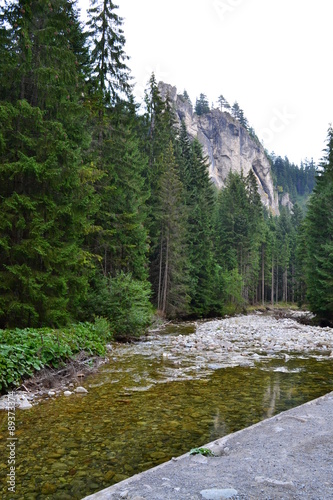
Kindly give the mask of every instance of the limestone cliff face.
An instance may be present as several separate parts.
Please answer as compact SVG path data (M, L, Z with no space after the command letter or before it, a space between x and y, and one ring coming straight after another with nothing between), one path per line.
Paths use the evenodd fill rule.
M291 200L288 192L286 192L279 196L279 203L282 207L286 207L289 211L290 212L292 212L293 206L294 206Z
M209 159L209 170L210 176L218 188L223 187L229 171L240 173L242 171L245 177L252 169L257 179L259 193L263 203L275 215L279 214L278 194L274 190L270 164L265 154L263 147L252 139L246 129L228 113L222 112L218 109L214 109L204 115L198 116L194 113L192 105L177 93L176 87L160 82L158 87L164 100L168 94L173 104L180 123L183 119L190 137L197 137Z

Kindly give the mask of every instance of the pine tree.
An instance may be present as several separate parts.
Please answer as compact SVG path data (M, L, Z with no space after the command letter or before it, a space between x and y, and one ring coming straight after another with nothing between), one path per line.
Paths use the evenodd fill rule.
M305 236L306 256L305 269L306 273L307 295L311 309L315 313L320 317L329 320L333 320L333 220L332 216L333 210L333 130L331 126L328 131L327 144L324 157L321 164L321 172L317 179L317 183L309 202L307 215L305 221Z
M223 108L228 109L230 109L231 108L229 103L228 102L224 97L225 96L221 95L218 98L218 102L220 106L220 110L223 111Z
M255 302L257 298L257 289L259 274L261 270L261 284L263 271L265 266L265 229L262 204L258 192L256 179L252 171L246 178L242 175L230 172L224 189L219 193L217 206L215 226L215 236L216 260L225 273L225 278L228 282L233 272L236 282L240 276L241 293L237 288L235 298L240 304L246 302ZM262 265L260 270L260 261Z
M170 142L169 146L161 159L163 166L163 174L161 179L159 219L160 223L160 227L159 250L157 256L155 269L158 270L157 282L157 307L161 314L166 316L172 318L186 314L188 310L188 279L186 243L186 220L184 215L183 194L183 187L179 178L172 143Z
M187 102L192 105L192 103L189 95L187 91L184 88L184 91L182 95L183 99Z
M288 283L290 275L290 265L292 242L292 229L290 213L282 206L280 216L277 221L277 236L278 258L278 265L280 269L279 275L282 279L281 283L277 280L277 285L283 294L276 293L276 299L279 300L279 296L283 302L287 302L290 298L288 291Z
M184 124L182 122L178 145L178 160L180 167L180 177L184 187L184 193L187 210L188 254L191 282L189 294L191 298L190 306L192 314L201 315L206 315L213 310L213 285L214 269L213 246L213 235L212 220L214 204L214 193L208 170L207 160L204 156L202 147L196 138L191 144Z
M265 259L267 247L267 237L265 224L263 207L258 190L258 184L254 173L251 169L245 180L247 193L248 205L247 209L248 231L248 244L247 256L245 253L245 284L244 288L246 291L245 295L252 303L257 302L257 287L258 275L261 274L260 278L261 284L259 288L262 302L264 302L265 276Z
M170 143L174 146L176 138L176 134L174 112L167 95L165 102L161 97L154 74L151 75L145 97L146 111L144 116L141 130L143 150L147 158L147 167L145 177L145 189L149 196L147 203L147 226L150 242L149 254L150 268L150 278L153 288L155 305L158 302L160 253L161 237L162 228L160 215L161 209L161 181L168 163L165 160L168 156L170 152Z
M99 148L100 158L96 160L98 163L101 175L97 181L95 187L99 202L99 209L94 222L96 228L89 239L93 253L100 256L100 260L104 276L114 276L121 271L131 273L134 279L146 280L147 276L147 265L148 237L145 225L147 195L144 190L144 172L146 168L146 160L140 150L138 136L136 132L135 107L131 110L134 105L120 103L107 115L108 121L108 128L105 121L103 141Z
M201 93L199 99L196 99L195 111L198 116L202 115L209 112L210 110L209 103L206 95Z
M174 126L175 122L174 113L168 99L164 102L159 91L155 76L156 75L152 74L148 83L148 87L145 93L145 99L146 111L143 118L142 137L142 141L145 154L148 158L147 179L146 187L151 196L150 205L154 208L159 187L159 182L161 174L161 168L159 161L162 153L167 149L171 140L174 144L176 133Z
M89 33L89 37L91 41L91 59L93 67L91 83L93 88L93 92L100 98L100 103L104 105L113 104L120 98L130 95L131 88L129 70L126 64L128 57L124 52L125 39L122 27L123 20L115 11L119 8L110 0L91 0L91 6L88 12L89 19L88 23ZM99 112L102 113L102 107Z
M87 290L87 266L91 257L82 247L83 237L89 226L89 217L93 212L91 181L91 169L84 165L84 151L90 141L85 126L87 117L80 100L80 85L81 77L75 64L78 54L78 41L76 36L80 29L72 3L61 0L54 1L52 5L40 0L20 2L6 4L1 17L3 34L7 33L6 42L12 55L0 62L0 79L4 78L4 66L12 78L11 85L4 85L0 101L1 126L0 217L1 239L0 278L0 325L5 326L28 326L63 323L73 314ZM76 49L72 48L74 34L76 39Z

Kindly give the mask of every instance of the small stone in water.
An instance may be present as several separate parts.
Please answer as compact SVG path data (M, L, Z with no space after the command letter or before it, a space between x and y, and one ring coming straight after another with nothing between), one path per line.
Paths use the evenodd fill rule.
M26 400L24 400L20 402L18 407L20 408L18 409L28 409L32 408L32 405Z
M63 394L66 396L69 396L73 393L70 391L66 390L66 392L65 390Z
M74 392L79 393L88 393L87 389L83 388L85 387L79 386L74 390Z

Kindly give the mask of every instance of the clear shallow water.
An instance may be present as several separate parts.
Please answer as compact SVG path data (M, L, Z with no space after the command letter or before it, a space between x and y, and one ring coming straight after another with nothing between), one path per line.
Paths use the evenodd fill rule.
M179 367L163 357L163 345L170 340L167 337L135 346L121 346L113 351L109 364L103 367L100 373L84 380L83 384L89 391L87 395L75 394L68 398L63 396L42 402L30 410L16 410L16 495L7 492L6 476L8 472L7 429L7 413L0 412L0 476L1 480L0 497L4 499L79 499L137 473L231 432L235 431L333 390L333 362L328 360L306 359L268 359L252 368L246 367L225 368L211 372L186 373L186 361ZM175 328L175 333L192 333L193 327L187 324L184 331L180 325ZM173 334L172 328L169 324L167 334ZM182 375L177 382L182 368Z

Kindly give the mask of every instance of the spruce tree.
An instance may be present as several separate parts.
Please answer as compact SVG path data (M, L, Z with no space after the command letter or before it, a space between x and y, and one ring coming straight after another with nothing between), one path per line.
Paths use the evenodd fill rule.
M201 92L199 99L196 99L195 110L196 114L199 116L209 112L210 110L209 103L206 95L202 93Z
M135 106L129 103L127 105L120 103L106 115L108 120L105 124L103 141L97 150L100 156L97 161L101 175L96 182L95 187L99 202L99 209L95 219L95 229L89 238L90 244L94 253L99 255L104 276L114 276L121 271L131 273L135 279L145 280L147 276L147 262L148 238L146 226L146 205L147 195L144 189L145 182L144 173L146 166L146 160L139 148L139 139L136 131Z
M264 302L264 290L267 242L267 237L264 219L264 212L263 207L258 190L258 184L253 170L250 171L245 180L247 192L248 205L247 209L248 231L248 235L247 252L244 257L245 281L246 298L252 303L257 302L257 282L260 273L260 277L261 285L259 288L262 302Z
M226 99L225 99L223 95L220 95L218 98L218 103L220 106L220 111L223 111L223 108L228 109L230 109L230 105Z
M215 237L216 259L218 264L224 272L224 280L229 284L232 273L241 286L241 295L237 287L235 297L241 306L241 302L255 302L257 298L257 288L260 271L262 284L262 276L265 265L265 238L263 209L257 187L257 183L254 175L251 171L246 179L242 174L229 173L225 188L219 193L215 221ZM260 270L260 260L262 265Z
M190 307L191 313L199 316L206 315L214 309L213 302L213 285L214 267L212 230L212 218L214 203L214 193L208 170L207 160L204 156L202 147L197 139L190 143L184 122L182 124L178 144L178 160L180 167L180 175L184 188L184 200L186 204L188 241L188 258L190 270L191 284L189 294L191 298Z
M125 39L122 27L123 20L115 11L119 8L110 0L91 0L91 6L88 12L89 19L88 21L89 35L91 46L91 60L93 68L91 82L93 89L93 93L99 97L101 104L107 105L129 95L131 90L129 69L126 64L128 57L124 52ZM102 113L102 107L99 112Z
M188 312L188 281L186 231L186 219L184 215L183 194L183 187L179 178L178 169L174 155L172 143L171 142L163 155L161 159L163 166L163 174L161 178L161 186L159 194L160 200L160 204L158 217L160 224L159 249L158 249L155 269L158 271L157 281L157 307L159 312L164 316L172 318L184 315Z
M142 130L141 128L142 138L143 150L147 157L147 163L145 188L149 195L147 202L147 225L150 241L149 255L150 267L149 272L154 294L153 299L156 306L162 307L163 314L167 313L161 305L161 281L160 274L162 226L162 220L160 215L162 210L161 205L164 196L161 197L162 183L162 178L165 178L166 171L165 170L169 165L168 161L174 162L169 158L174 156L174 147L176 138L176 134L174 112L168 97L163 101L158 88L154 74L151 75L145 97L146 111L143 117ZM177 176L179 176L178 165L177 166Z
M332 212L333 214L333 130L331 126L328 131L327 144L324 157L321 164L321 173L317 178L317 182L309 202L307 215L305 221L305 240L306 256L305 269L306 273L307 295L311 309L315 313L321 318L331 320L333 319L333 221Z
M292 244L292 233L291 216L285 207L281 207L281 211L280 216L277 221L277 239L278 257L279 275L282 279L276 283L278 291L279 289L281 294L277 293L276 296L277 300L281 299L283 302L287 302L291 298L288 292L290 272L290 264Z
M6 43L12 56L0 61L1 84L5 78L5 69L11 76L11 85L5 84L2 88L0 107L1 118L0 225L1 230L0 285L0 326L14 326L56 325L67 321L75 312L87 289L86 265L90 260L90 255L82 249L82 240L90 225L89 218L93 212L91 181L91 170L85 166L83 153L90 140L85 127L87 116L81 101L80 86L81 77L76 64L78 47L73 48L73 31L77 34L80 29L72 3L61 0L57 0L49 4L40 0L8 3L2 11L2 34L6 33Z

